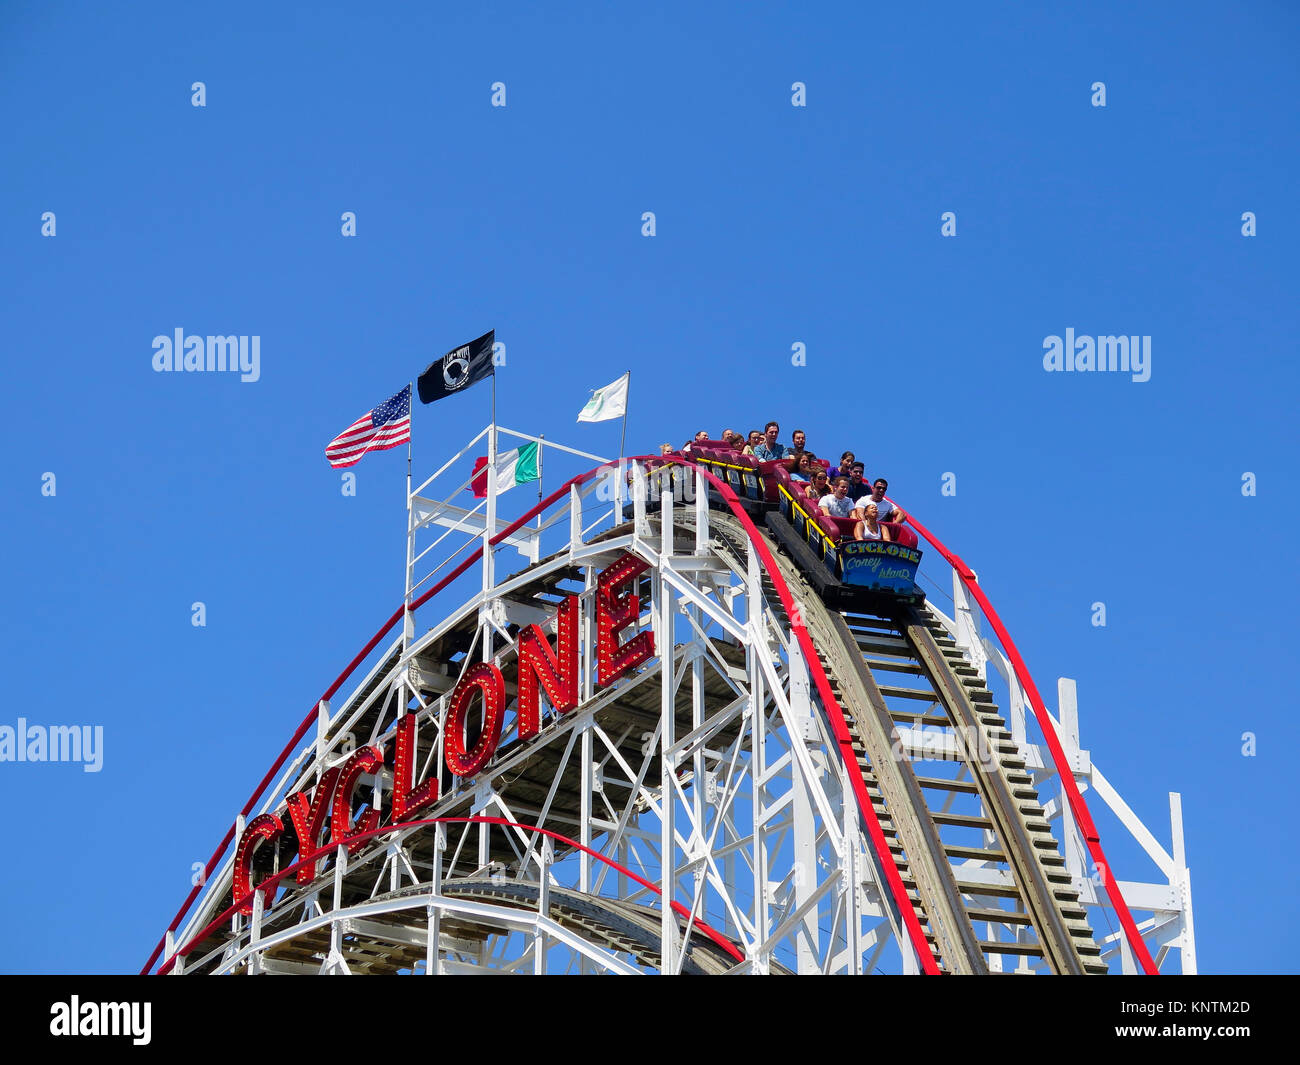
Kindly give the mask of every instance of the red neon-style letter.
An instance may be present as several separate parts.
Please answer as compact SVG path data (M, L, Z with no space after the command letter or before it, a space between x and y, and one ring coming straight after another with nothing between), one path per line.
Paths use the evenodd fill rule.
M621 676L654 656L653 632L647 631L620 645L619 634L638 620L640 612L640 599L633 591L636 578L649 567L647 562L631 554L625 554L599 575L597 593L598 635L598 687L605 688Z
M536 734L540 731L539 682L552 706L560 713L568 712L578 706L578 597L569 595L557 613L557 649L553 652L545 633L538 625L529 625L519 635L516 646L518 667L518 711L519 735L522 740Z
M331 822L331 842L337 842L355 833L365 832L379 826L379 812L373 808L366 813L353 829L351 825L351 799L356 783L363 774L375 772L382 769L384 761L383 752L377 747L368 745L357 749L343 766L335 792Z
M262 814L247 824L238 841L233 871L232 904L253 892L250 869L253 852L262 840L273 841L279 837L283 830L283 825L279 818L272 814ZM239 905L239 912L245 916L252 916L253 904L251 900Z
M416 726L414 713L406 713L398 723L396 733L392 810L391 823L400 823L437 801L439 794L437 767L425 781L413 790L411 784L414 766Z
M470 667L455 688L446 720L445 761L450 771L457 776L469 776L479 772L492 756L499 742L505 699L504 677L494 664L481 662ZM470 702L476 690L482 693L484 712L483 728L472 749L467 750L465 732Z
M296 793L287 800L287 807L298 840L299 860L304 860L318 848L320 834L324 826L339 773L339 767L334 767L325 772L314 790L310 802L302 792ZM310 861L300 867L296 875L296 881L301 884L309 883L316 875L316 862Z

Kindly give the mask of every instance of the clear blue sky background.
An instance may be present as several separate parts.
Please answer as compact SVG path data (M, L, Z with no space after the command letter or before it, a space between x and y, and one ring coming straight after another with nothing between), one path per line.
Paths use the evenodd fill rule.
M1087 4L1071 15L1027 5L929 5L924 14L837 4L539 6L217 5L7 3L0 10L0 312L5 343L3 723L103 724L105 767L0 764L0 795L9 818L0 907L9 916L0 971L132 971L139 967L222 832L314 699L401 599L403 454L369 456L348 499L322 456L327 440L450 347L494 327L508 352L497 382L500 421L612 455L618 424L573 425L588 391L634 369L628 450L777 417L825 454L853 445L913 511L977 569L1051 703L1058 675L1078 678L1084 744L1141 817L1167 842L1167 792L1183 793L1202 971L1296 970L1295 740L1297 211L1300 16L1291 4ZM151 340L175 330L261 336L261 380L153 373ZM1152 380L1044 373L1042 339L1065 332L1152 336ZM415 411L417 477L487 422L488 390ZM356 211L358 236L340 236L341 212ZM508 107L490 107L492 82L506 82ZM957 237L940 237L943 211L957 213ZM807 108L791 107L792 82L807 83ZM190 106L192 81L206 82L206 108ZM1242 212L1257 213L1258 237L1241 235ZM1106 82L1107 107L1091 107L1092 82ZM193 601L207 603L207 627L190 625ZM656 212L657 236L641 236L641 212ZM43 211L56 212L57 237L41 237ZM1089 624L1094 601L1107 604L1106 628ZM806 344L807 367L791 366L792 343ZM940 495L943 473L957 474L957 496ZM40 494L45 471L57 474L57 496Z

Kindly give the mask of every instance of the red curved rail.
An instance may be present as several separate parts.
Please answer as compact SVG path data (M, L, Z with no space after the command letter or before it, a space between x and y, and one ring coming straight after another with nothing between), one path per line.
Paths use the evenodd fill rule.
M158 975L166 975L175 964L176 957L185 957L213 931L230 920L239 907L252 901L259 892L265 896L274 892L283 879L305 865L312 864L341 847L348 847L391 832L409 828L452 823L501 825L541 834L582 851L608 865L616 871L630 878L662 899L662 892L655 885L619 863L577 841L553 831L496 817L473 816L422 819L394 824L355 834L342 840L325 845L293 864L268 877L215 918L160 968ZM674 912L686 919L735 960L744 962L744 956L733 943L698 917L692 919L690 911L679 903L669 900Z
M1158 970L1129 910L1102 850L1098 831L1074 779L1073 773L1036 685L1012 639L969 566L909 514L908 521L949 563L977 602L1007 654L1018 680L1028 696L1036 720L1044 737L1066 794L1068 804L1087 846L1095 867L1102 872L1106 892L1118 916L1130 946L1147 974L1156 975Z

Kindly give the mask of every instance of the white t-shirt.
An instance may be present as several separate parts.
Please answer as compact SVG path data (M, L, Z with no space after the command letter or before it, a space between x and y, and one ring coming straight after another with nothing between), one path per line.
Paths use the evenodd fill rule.
M851 499L846 495L841 499L837 500L834 494L829 494L819 499L819 506L826 509L832 516L844 518L849 517L854 505Z
M876 503L878 521L888 521L894 509L893 504L883 499L877 502L869 492L867 495L857 501L855 506L862 511L865 517L865 508L870 503Z
M873 534L869 527L868 528L864 521L863 525L862 540L883 540L883 531L878 525L875 533Z

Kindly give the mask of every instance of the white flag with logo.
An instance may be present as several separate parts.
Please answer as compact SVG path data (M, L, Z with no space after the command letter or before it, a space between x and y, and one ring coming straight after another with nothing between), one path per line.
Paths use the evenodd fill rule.
M577 421L597 422L622 417L626 411L627 399L630 371L615 382L594 391L592 397L578 415Z

